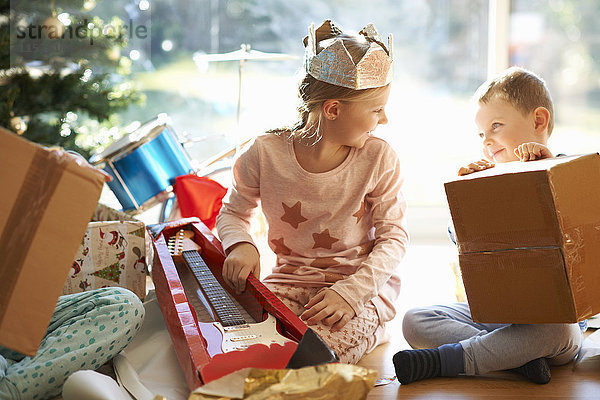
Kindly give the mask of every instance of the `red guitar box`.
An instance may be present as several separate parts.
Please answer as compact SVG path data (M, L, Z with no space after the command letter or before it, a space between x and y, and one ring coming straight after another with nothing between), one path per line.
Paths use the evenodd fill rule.
M155 254L152 272L156 295L168 329L181 367L190 390L242 368L250 367L274 369L295 368L337 361L337 357L329 347L252 274L248 278L246 290L237 296L222 280L221 271L225 256L220 242L198 218L187 218L172 222L148 227L152 235ZM194 233L193 241L200 247L199 253L216 279L256 322L263 321L269 314L275 317L277 329L281 335L290 340L283 344L253 344L243 350L236 350L210 356L208 352L210 339L202 336L196 311L188 299L183 284L167 243L181 228Z

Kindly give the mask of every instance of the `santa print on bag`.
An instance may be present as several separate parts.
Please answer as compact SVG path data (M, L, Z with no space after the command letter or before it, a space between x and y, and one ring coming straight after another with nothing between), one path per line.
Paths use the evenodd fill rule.
M141 251L139 247L134 247L133 246L132 251L136 256L137 258L133 266L134 270L141 273L145 273L146 271L146 267L145 256L143 256Z
M84 260L82 259L78 259L73 261L70 273L71 278L75 278L76 275L81 271L81 267L83 263Z
M118 232L117 230L111 231L104 233L100 227L99 229L100 238L106 241L109 245L114 246L118 249L118 248L123 247L127 245L127 241L125 237Z

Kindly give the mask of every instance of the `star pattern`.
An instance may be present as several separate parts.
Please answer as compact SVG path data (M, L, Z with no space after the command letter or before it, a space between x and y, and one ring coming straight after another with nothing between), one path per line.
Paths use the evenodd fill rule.
M339 262L335 260L335 257L324 257L322 258L317 258L309 265L317 268L326 268L341 264Z
M289 255L291 254L291 250L284 244L284 240L285 239L282 238L278 239L272 239L271 242L275 247L274 252L277 254Z
M299 224L308 220L301 215L301 201L297 201L292 207L288 207L285 203L281 202L284 210L284 213L281 219L284 222L288 223L297 230Z
M340 240L331 236L330 235L329 231L330 230L326 229L320 233L313 233L312 235L314 240L314 244L313 249L322 248L327 249L331 249L333 244Z
M373 241L370 241L359 245L359 248L357 256L360 256L365 255L370 253L373 247Z
M361 203L361 205L358 211L353 214L353 216L357 218L356 224L357 222L357 225L366 213L366 205L364 199Z

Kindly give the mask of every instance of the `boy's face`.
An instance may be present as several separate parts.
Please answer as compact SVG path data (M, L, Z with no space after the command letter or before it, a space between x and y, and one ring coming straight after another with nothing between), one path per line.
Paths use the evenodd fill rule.
M515 148L521 144L529 142L536 142L546 145L545 136L537 135L535 129L535 117L533 111L528 115L524 115L509 103L500 99L493 99L486 104L478 103L475 119L479 135L483 140L483 149L485 156L497 163L520 160L514 153Z

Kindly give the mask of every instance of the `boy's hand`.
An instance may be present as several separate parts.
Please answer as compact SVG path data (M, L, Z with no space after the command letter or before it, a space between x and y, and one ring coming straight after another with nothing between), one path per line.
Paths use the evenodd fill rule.
M222 275L226 283L238 293L238 294L245 290L246 280L251 272L258 278L260 277L260 257L257 248L248 242L240 242L231 248L224 262L223 267Z
M514 151L515 155L523 162L527 161L531 161L541 159L549 158L553 157L553 156L549 149L545 146L541 144L533 142L530 142L519 145Z
M325 289L320 291L304 306L306 311L301 314L300 318L305 321L309 326L320 322L324 325L331 327L331 331L337 331L342 329L355 315L355 313L351 306L336 292L330 289Z
M481 160L473 162L466 166L459 169L458 174L460 176L466 175L470 174L474 172L480 171L494 167L495 164L485 159L481 159Z

